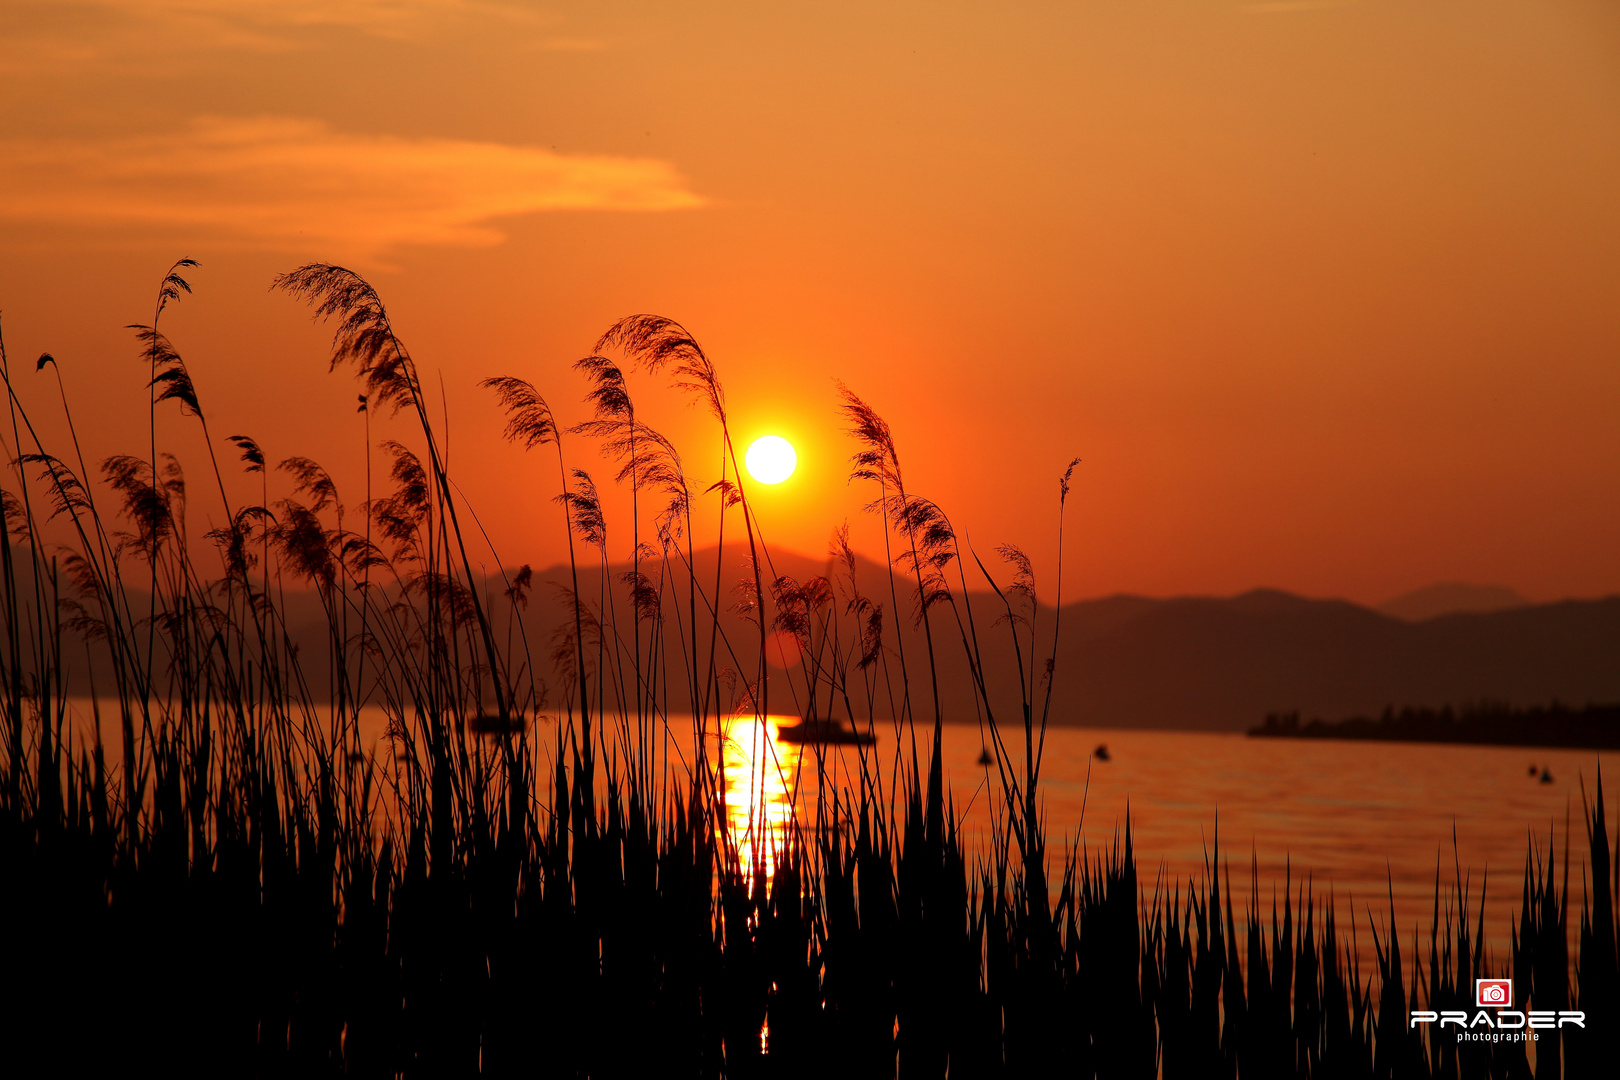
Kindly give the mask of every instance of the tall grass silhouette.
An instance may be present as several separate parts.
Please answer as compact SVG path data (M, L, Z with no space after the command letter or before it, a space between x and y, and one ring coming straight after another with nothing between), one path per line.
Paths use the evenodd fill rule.
M1620 890L1600 782L1583 812L1589 850L1574 927L1569 852L1529 851L1511 957L1484 951L1482 882L1437 876L1429 937L1403 947L1393 913L1348 912L1291 879L1265 913L1256 881L1241 912L1217 840L1198 879L1140 881L1128 822L1107 850L1048 849L1039 788L1060 624L1040 641L1035 566L1010 544L996 572L957 534L941 505L906 488L896 436L872 404L840 387L854 450L851 479L870 485L890 555L885 597L863 594L846 528L835 533L830 576L779 576L736 459L720 376L694 336L674 321L640 314L614 324L578 366L591 419L565 429L536 387L510 375L485 379L512 442L541 456L568 534L564 616L546 650L520 617L536 584L530 567L475 575L470 548L486 537L453 481L416 365L372 286L345 268L311 264L275 281L334 327L331 363L359 379L367 442L366 498L353 510L320 463L229 435L244 477L227 484L196 384L158 318L190 289L185 259L164 275L151 324L135 328L151 391L147 456L109 456L92 475L53 358L46 355L71 447L45 444L0 344L10 423L4 502L0 914L12 930L5 1030L14 1053L78 1073L150 1061L181 1074L695 1076L1469 1077L1603 1075L1603 1026L1620 1006L1614 897ZM842 776L834 755L813 752L815 803L777 825L763 811L771 745L755 722L750 775L728 781L720 738L788 696L811 715L885 731ZM1451 1042L1451 1030L1409 1024L1411 1009L1470 1009L1473 978L1511 974L1530 1009L1585 1010L1589 1024L1540 1030L1532 1042ZM665 379L712 417L720 480L696 492L676 445L637 416L626 372ZM987 842L970 844L944 781L941 730L947 719L981 724L997 788ZM224 523L192 545L184 473L158 446L173 423L202 426ZM596 483L571 452L595 444L631 494L628 536L612 531ZM403 414L408 430L379 442L390 490L371 493L372 417ZM1001 634L1019 672L1017 699L992 694L985 665ZM700 565L693 506L716 505L715 565ZM974 695L947 701L937 675L943 663L966 665ZM766 660L772 633L797 642L800 664L772 675ZM727 587L727 522L748 549L742 579ZM968 563L1001 610L974 612ZM301 604L318 608L319 642L300 628ZM906 654L906 619L922 631L923 655ZM1076 461L1057 483L1059 523L1072 485ZM369 742L361 726L379 714L385 735Z

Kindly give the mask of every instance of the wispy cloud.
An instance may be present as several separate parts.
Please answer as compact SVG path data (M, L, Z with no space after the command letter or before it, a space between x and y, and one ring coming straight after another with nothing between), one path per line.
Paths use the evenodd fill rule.
M347 31L384 39L432 41L454 27L493 27L530 49L545 51L596 50L605 46L601 41L566 32L563 16L514 0L6 0L0 7L0 74L29 74L78 67L151 61L153 57L195 56L231 52L279 53L308 45L319 33Z
M397 33L414 26L458 18L492 18L515 23L542 25L555 22L557 18L531 6L505 0L68 0L10 0L22 9L78 8L69 18L82 23L86 15L98 12L105 17L174 24L258 27L267 29L312 26L343 26L381 33Z
M312 121L282 118L231 119L205 118L176 133L99 140L17 139L0 141L0 220L49 226L146 227L199 230L224 242L282 250L319 248L336 254L375 255L405 244L486 246L505 238L494 222L506 216L561 210L662 211L696 207L704 204L670 163L654 159L559 153L545 148L459 140L344 134Z

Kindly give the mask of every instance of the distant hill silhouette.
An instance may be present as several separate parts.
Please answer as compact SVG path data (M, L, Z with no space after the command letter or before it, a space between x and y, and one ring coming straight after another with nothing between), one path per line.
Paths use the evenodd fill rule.
M1278 590L1258 589L1231 598L1115 596L1065 603L1053 698L1055 724L1245 731L1271 712L1292 711L1330 719L1379 713L1387 707L1434 707L1486 701L1521 707L1620 701L1620 597L1448 614L1413 622L1342 600L1307 599ZM1019 697L1007 630L993 625L1005 608L970 570L975 630L988 655L987 678L1000 718L1017 719ZM948 720L977 721L956 621L948 608L935 608L934 625ZM921 713L931 712L928 692L917 683L924 661L922 634L912 623L912 603L902 580L898 596L904 619L889 618L891 649L896 623L903 623L914 698ZM773 572L805 580L831 571L827 562L791 553L772 553ZM856 578L862 593L892 609L887 576L880 564L860 560ZM743 574L741 553L728 550L722 584L729 605L731 584ZM1044 604L1037 625L1039 652L1049 649L1053 610ZM715 551L697 553L701 579L712 592ZM754 632L734 622L733 639L743 656ZM536 581L566 579L566 567L535 572ZM599 579L592 573L581 591L593 596ZM1003 588L1012 574L992 564ZM788 695L773 690L773 701L790 706ZM560 622L562 608L545 617ZM953 593L961 588L953 570Z
M1620 702L1620 596L1440 615L1415 622L1341 600L1308 599L1268 588L1226 598L1113 596L1065 604L1052 700L1053 723L1071 725L1244 731L1271 713L1293 712L1329 720L1381 714L1386 708L1436 708L1484 703L1521 708ZM993 625L1006 609L969 566L975 625L960 629L948 606L933 609L946 720L974 724L978 716L961 644L964 633L976 633L987 654L986 678L999 719L1018 721L1020 698L1006 625ZM903 640L919 716L931 716L921 631L912 624L913 605L904 581L898 581L899 619L882 565L862 559L855 574L862 593L886 607L886 640L893 651L897 624L906 627ZM562 683L550 669L554 630L571 619L560 585L570 579L567 565L538 569L521 619L536 668L562 698ZM324 619L314 598L289 592L287 613L295 639L313 643L301 651L312 692L324 692ZM828 560L775 551L763 577L832 575ZM757 630L729 614L723 620L737 666L751 667L757 654ZM744 571L743 550L729 545L720 566L720 607L729 609ZM498 572L484 590L499 637L507 640L510 614ZM716 551L697 551L698 581L712 601L716 586ZM795 712L792 688L802 677L772 679L772 710ZM581 568L581 594L594 605L602 595L600 568ZM1038 655L1048 651L1054 611L1044 604L1036 621ZM688 708L677 676L669 681L671 711ZM622 621L628 619L629 601L619 586L615 603ZM1012 573L986 560L1004 588ZM682 624L688 620L684 578L678 608ZM1048 600L1051 580L1036 583ZM891 652L890 668L899 679L897 659ZM962 588L952 567L952 593ZM699 599L698 622L708 619ZM626 567L612 566L614 581Z
M1468 612L1488 612L1526 606L1528 601L1511 588L1497 585L1477 585L1460 582L1443 582L1419 588L1378 605L1378 611L1409 621L1421 621L1443 615Z
M1620 597L1530 606L1496 612L1451 614L1412 624L1344 601L1306 599L1275 591L1259 590L1228 599L1187 598L1149 601L1134 619L1117 621L1117 600L1080 602L1064 612L1082 631L1065 644L1058 666L1074 673L1057 684L1066 720L1102 725L1238 730L1251 726L1268 712L1289 711L1331 718L1376 714L1388 706L1430 707L1488 701L1525 707L1560 701L1579 705L1620 700ZM1099 608L1104 619L1088 618Z

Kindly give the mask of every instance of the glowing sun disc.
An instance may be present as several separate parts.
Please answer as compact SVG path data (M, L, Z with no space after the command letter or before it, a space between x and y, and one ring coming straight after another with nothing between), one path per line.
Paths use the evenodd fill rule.
M755 440L745 453L745 465L748 472L755 480L765 484L778 484L790 477L796 468L796 454L791 444L779 436L769 435Z

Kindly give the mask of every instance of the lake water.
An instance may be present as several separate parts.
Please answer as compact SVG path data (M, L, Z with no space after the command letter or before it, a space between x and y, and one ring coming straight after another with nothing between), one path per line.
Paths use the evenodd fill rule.
M1506 960L1519 908L1528 845L1570 856L1571 924L1576 928L1586 859L1582 788L1592 800L1600 764L1613 782L1620 772L1616 752L1323 740L1253 739L1237 734L1054 728L1048 731L1042 779L1049 852L1060 862L1063 845L1078 840L1094 855L1108 848L1129 812L1140 879L1149 898L1158 880L1168 884L1200 878L1219 823L1221 860L1230 867L1235 916L1242 921L1253 866L1265 915L1291 869L1293 883L1310 882L1317 897L1333 896L1342 929L1353 910L1361 937L1363 965L1370 963L1369 918L1381 929L1387 922L1391 891L1403 943L1418 929L1426 940L1433 909L1436 869L1447 886L1459 876L1471 883L1474 902L1486 884L1486 939L1500 963ZM728 810L734 835L748 838L751 818L781 830L794 812L806 821L815 801L814 751L776 740L776 723L797 718L775 717L762 726L749 719L729 725L726 742ZM982 742L978 727L948 725L943 732L945 770L968 843L983 852L990 799L999 799L999 781L978 763ZM856 751L846 746L827 750L828 772L843 785L857 766ZM887 770L896 748L892 725L880 721L876 754ZM363 737L374 742L384 729L381 711L368 709L361 720ZM104 707L103 733L116 741L115 712ZM671 725L675 740L689 739L689 721L682 717ZM88 730L89 702L74 702L80 729ZM541 723L539 746L550 743L550 723ZM1620 799L1610 787L1610 825ZM1108 747L1107 762L1093 754L1099 744Z
M1581 782L1592 800L1598 766L1617 777L1615 754L1592 751L1348 741L1253 739L1237 734L1055 728L1048 733L1042 779L1050 852L1078 839L1094 855L1110 846L1129 813L1141 885L1150 897L1156 881L1200 879L1219 824L1221 859L1231 868L1235 913L1241 924L1253 866L1265 916L1290 871L1296 887L1308 880L1318 898L1332 894L1343 930L1354 910L1365 964L1371 959L1368 918L1382 930L1387 924L1391 892L1403 943L1419 928L1425 941L1432 916L1437 866L1444 887L1462 876L1476 905L1482 884L1486 889L1486 938L1499 963L1507 961L1520 906L1526 852L1532 843L1573 859L1569 881L1575 927L1586 858ZM999 781L978 763L982 744L976 727L946 726L943 738L945 767L959 816L968 835L982 838L988 823L987 796L999 798ZM781 763L764 777L770 820L785 821L793 774L801 761L797 746L778 744L765 752ZM753 722L738 722L728 743L734 828L748 821L737 805L758 738ZM854 763L854 749L842 746L828 752L844 775ZM813 803L813 765L799 789L800 815ZM880 725L879 759L892 758L894 737ZM1105 744L1109 761L1094 755Z

